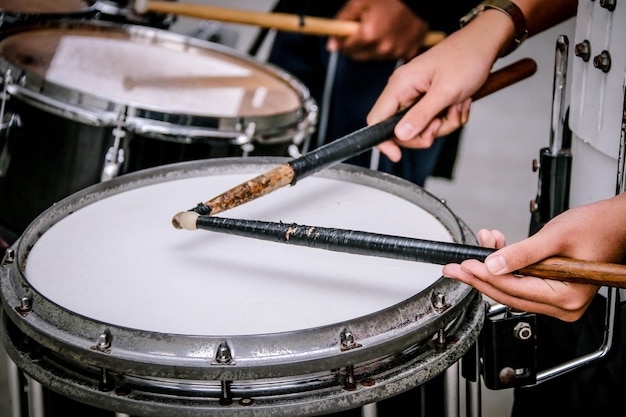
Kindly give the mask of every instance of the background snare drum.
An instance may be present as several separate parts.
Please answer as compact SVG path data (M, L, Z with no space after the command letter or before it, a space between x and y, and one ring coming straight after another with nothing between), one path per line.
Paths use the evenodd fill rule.
M308 140L316 114L315 105L304 86L288 74L219 45L149 27L99 22L55 21L13 31L0 42L0 65L5 87L4 119L19 119L13 125L0 159L4 163L0 174L0 199L9 203L0 206L0 222L19 235L35 216L60 199L91 184L110 179L120 174L179 161L229 156L265 155L286 156Z
M484 305L479 294L465 284L440 278L440 266L339 253L261 241L229 235L175 230L169 222L174 213L281 163L285 159L229 158L154 168L95 185L56 204L34 221L7 255L0 280L7 352L23 371L47 387L73 399L110 410L145 416L207 416L217 413L227 416L311 415L340 411L388 398L426 382L457 362L475 341L484 319ZM465 225L438 200L415 185L395 177L347 165L338 165L297 184L231 210L231 216L365 230L439 240L477 243ZM34 350L43 354L35 360L24 352Z

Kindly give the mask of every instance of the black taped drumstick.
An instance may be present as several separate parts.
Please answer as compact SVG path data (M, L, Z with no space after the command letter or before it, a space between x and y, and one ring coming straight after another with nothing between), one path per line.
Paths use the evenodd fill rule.
M409 109L406 109L377 124L362 128L343 137L331 142L287 163L270 170L235 187L208 201L200 204L187 212L177 213L172 220L173 226L178 229L193 225L193 222L187 221L183 218L194 212L201 215L214 215L218 213L235 207L267 194L287 185L295 185L297 181L302 179L332 165L357 155L393 137L396 124ZM476 100L531 76L537 70L536 62L529 58L524 58L492 73L484 84L472 97Z
M353 254L443 265L450 263L459 263L468 259L483 260L496 249L461 244L426 240L342 229L249 220L231 219L203 215L196 218L197 228L204 230L281 243ZM516 271L520 274L569 282L621 288L626 288L626 265L586 261L562 257L551 257Z

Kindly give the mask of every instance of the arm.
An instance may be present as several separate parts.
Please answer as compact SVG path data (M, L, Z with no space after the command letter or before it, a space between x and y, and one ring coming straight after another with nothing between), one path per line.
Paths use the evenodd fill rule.
M448 134L468 121L471 102L470 98L485 81L495 61L509 48L515 37L515 30L512 20L505 14L495 9L487 9L461 29L453 33L437 45L397 69L390 78L387 85L372 108L367 118L369 125L378 122L411 105L421 98L397 125L394 131L398 142L388 141L378 147L395 162L401 158L398 143L405 147L416 148L429 147L437 136ZM529 35L533 35L572 16L576 8L576 0L514 0L526 18ZM441 118L440 113L447 108L446 113Z
M598 287L584 284L575 284L531 277L512 275L510 272L552 256L563 256L586 260L618 263L623 261L626 254L626 192L615 197L581 206L565 211L550 221L534 235L517 243L505 247L505 237L498 231L481 230L478 235L482 245L499 249L485 259L485 264L473 259L459 264L448 264L443 269L444 276L457 279L470 285L496 301L521 310L550 315L565 321L574 321L582 315L593 299Z

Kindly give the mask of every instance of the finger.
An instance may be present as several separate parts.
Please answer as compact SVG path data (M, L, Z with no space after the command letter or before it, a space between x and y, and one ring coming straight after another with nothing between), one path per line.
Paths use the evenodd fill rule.
M542 312L546 314L550 313L560 315L564 314L563 310L545 303L524 299L511 294L507 291L491 284L491 283L481 279L475 275L462 269L460 264L447 264L442 271L444 276L458 280L466 284L471 286L481 293L499 303L524 311Z
M434 85L429 91L416 103L398 123L394 131L399 140L407 140L414 139L426 129L434 119L438 118L439 114L451 104L455 101L453 95ZM453 121L446 126L443 126L445 122L437 129L441 132L446 131L456 122ZM458 128L461 123L456 123L454 128Z
M377 149L386 156L393 162L397 162L401 160L402 154L400 147L392 141L386 141L377 146Z
M545 281L531 277L519 277L511 275L500 276L494 281L485 280L470 272L458 264L449 264L444 267L443 272L444 276L456 279L473 287L483 294L497 302L522 311L526 311L549 315L565 321L574 321L580 318L589 303L574 305L569 305L565 302L567 308L563 308L557 301L549 299L534 299L533 295L544 293L545 290L529 289L533 287L534 283L529 284L523 280L530 280ZM527 290L512 290L521 284Z
M485 264L490 273L497 275L508 273L518 270L526 266L533 264L558 253L559 241L551 242L551 238L537 238L537 234L530 237L514 244L508 245L489 255L485 260Z
M530 276L522 276L510 274L496 276L489 273L482 262L475 260L468 260L461 263L460 267L463 272L492 287L513 297L537 303L559 306L562 310L573 311L579 310L586 305L589 291L596 291L587 285L575 284L561 281L538 278Z
M478 231L477 236L481 246L490 248L494 248L498 249L504 247L506 244L505 236L498 230L492 230L482 229Z

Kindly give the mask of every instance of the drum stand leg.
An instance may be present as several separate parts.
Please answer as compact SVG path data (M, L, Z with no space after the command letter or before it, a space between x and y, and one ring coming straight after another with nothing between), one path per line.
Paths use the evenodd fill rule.
M370 403L363 406L362 405L361 412L361 417L377 417L377 403Z
M459 388L459 363L457 362L446 370L444 374L444 415L447 417L460 417L460 410L459 403L460 405Z
M27 392L29 417L44 417L43 394L43 388L41 384L30 377L26 376L27 386Z
M468 371L470 374L465 377L465 417L482 417L482 399L480 369L480 359L477 347L474 345L462 360L463 361L468 360L467 368L463 367L464 371Z
M11 417L21 417L21 388L19 372L17 365L4 353L7 373L7 378Z

